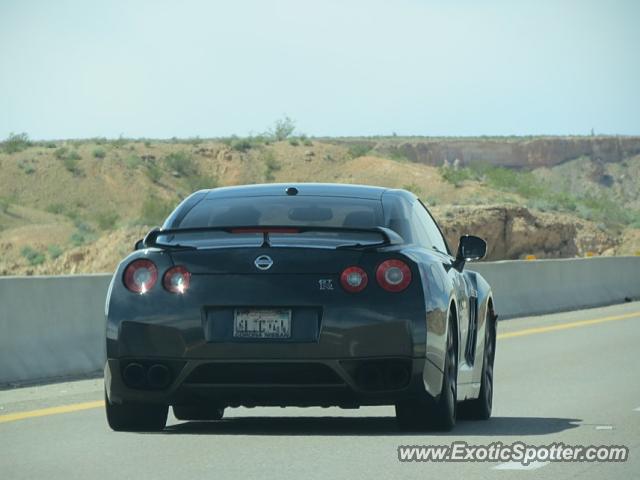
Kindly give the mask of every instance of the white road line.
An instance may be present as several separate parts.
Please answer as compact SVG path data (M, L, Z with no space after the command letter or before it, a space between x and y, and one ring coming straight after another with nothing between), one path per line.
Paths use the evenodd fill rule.
M613 430L613 426L611 425L599 425L594 428L597 430Z
M519 462L508 462L497 465L492 469L501 470L533 470L538 469L545 466L551 462L535 462L535 461L527 465L524 465Z

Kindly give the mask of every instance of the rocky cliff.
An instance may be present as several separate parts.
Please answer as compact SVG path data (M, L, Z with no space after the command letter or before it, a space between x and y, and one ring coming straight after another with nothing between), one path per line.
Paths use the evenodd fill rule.
M484 162L500 166L522 168L550 167L576 158L587 157L600 162L619 162L626 158L640 153L640 137L538 137L529 139L484 139L474 138L457 140L453 139L441 140L420 140L401 142L381 141L375 144L374 149L382 153L394 156L404 157L412 161L419 162L434 166L441 166L445 161L452 162L457 160L463 165L475 162Z
M593 223L565 215L532 211L523 207L498 205L500 206L451 206L433 207L432 212L442 228L451 249L455 251L460 236L466 234L474 234L486 240L488 245L487 260L520 259L532 254L538 258L562 258L589 255L614 255L618 240L599 228Z

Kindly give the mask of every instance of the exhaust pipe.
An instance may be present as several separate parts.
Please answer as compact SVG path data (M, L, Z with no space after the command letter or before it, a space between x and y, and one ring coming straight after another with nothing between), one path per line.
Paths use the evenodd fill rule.
M363 389L370 390L379 390L384 388L383 382L384 382L383 376L380 367L374 363L364 364L359 370L357 377L357 381Z
M164 388L168 386L171 380L171 375L169 369L165 365L159 364L155 364L148 368L147 376L147 380L148 384L151 388Z
M398 363L393 363L386 365L384 373L385 380L385 384L388 388L392 389L396 389L404 387L408 383L410 378L409 371L407 365Z
M123 378L125 382L129 387L136 388L140 388L144 386L145 382L145 369L141 364L137 363L130 363L124 368L123 373Z

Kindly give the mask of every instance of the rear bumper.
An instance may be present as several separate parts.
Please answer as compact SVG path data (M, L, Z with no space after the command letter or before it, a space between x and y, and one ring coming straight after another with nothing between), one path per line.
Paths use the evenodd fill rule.
M105 387L110 401L114 403L130 402L151 403L170 405L193 405L204 404L222 406L338 406L346 408L353 408L363 405L388 405L406 399L440 391L442 372L425 358L393 357L375 358L262 360L258 362L249 360L235 361L198 359L160 358L143 358L108 359L105 368ZM142 366L146 374L153 365L162 365L168 367L169 375L166 385L152 387L146 381L133 385L124 370L131 364Z

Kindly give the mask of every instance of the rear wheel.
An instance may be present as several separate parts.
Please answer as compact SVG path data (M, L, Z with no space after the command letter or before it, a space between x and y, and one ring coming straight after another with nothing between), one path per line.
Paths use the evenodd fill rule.
M396 405L396 415L399 426L404 430L411 430L415 431L428 430L450 431L456 423L457 371L458 367L456 334L454 327L455 315L452 311L449 318L445 359L442 387L439 395L435 400L428 397L401 402Z
M490 418L492 410L493 384L493 380L496 338L496 325L494 313L489 310L487 314L485 332L485 341L482 372L480 393L477 399L468 400L460 404L460 417L465 419L474 420L486 420Z
M161 431L166 425L168 410L168 406L149 404L139 404L129 403L117 404L111 403L105 392L105 401L106 415L109 426L115 431Z
M202 421L211 420L219 420L223 418L224 412L224 408L205 406L177 406L173 405L173 412L175 417L180 420L198 420Z

